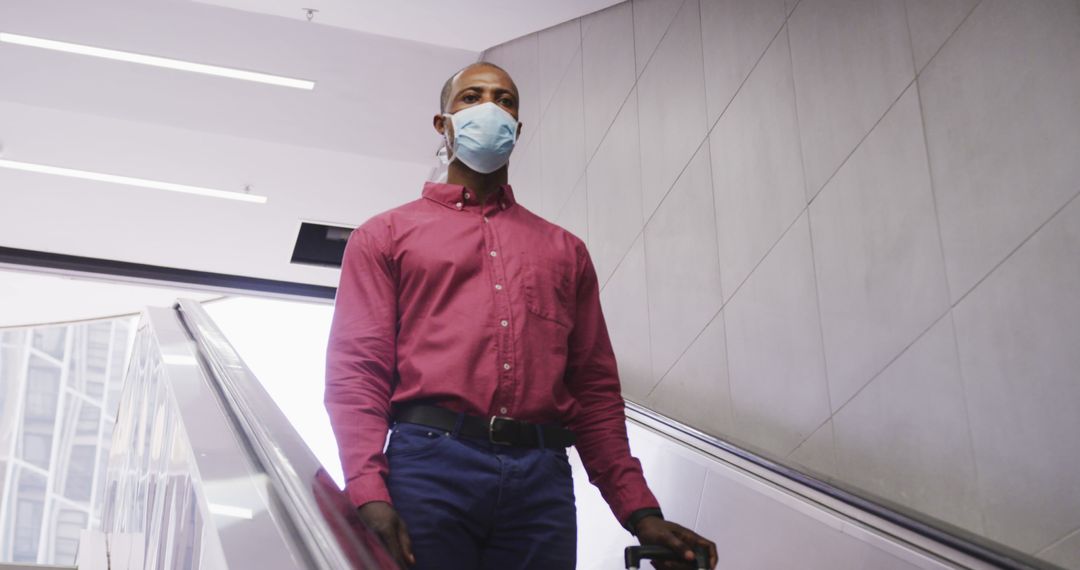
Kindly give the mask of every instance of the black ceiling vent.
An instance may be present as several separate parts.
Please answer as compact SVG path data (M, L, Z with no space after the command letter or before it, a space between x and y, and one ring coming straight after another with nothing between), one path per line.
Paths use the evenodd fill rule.
M333 226L307 222L302 222L291 259L291 263L314 265L328 267L340 267L348 238L353 230L351 227Z

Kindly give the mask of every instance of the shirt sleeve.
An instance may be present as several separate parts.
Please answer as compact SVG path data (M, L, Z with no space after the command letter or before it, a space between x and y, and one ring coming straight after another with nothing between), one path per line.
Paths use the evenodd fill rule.
M578 436L576 446L590 480L599 490L620 523L624 525L633 512L645 508L659 508L658 502L646 484L640 462L630 453L625 421L625 412L615 358L600 305L598 279L589 255L581 244L578 256L578 277L574 325L569 340L569 353L565 382L581 409L568 427Z
M327 349L325 403L337 442L346 480L346 492L357 507L372 501L391 501L385 482L388 466L383 450L390 418L390 402L395 367L397 298L395 274L390 263L387 227L375 221L369 221L351 234L346 246Z

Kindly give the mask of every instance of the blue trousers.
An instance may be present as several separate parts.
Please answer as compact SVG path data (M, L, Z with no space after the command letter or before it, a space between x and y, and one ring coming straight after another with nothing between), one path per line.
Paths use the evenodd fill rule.
M416 560L413 570L496 570L570 570L576 566L576 512L570 466L564 450L528 449L503 446L413 424L399 423L393 428L386 453L389 463L388 487L395 508L408 527Z

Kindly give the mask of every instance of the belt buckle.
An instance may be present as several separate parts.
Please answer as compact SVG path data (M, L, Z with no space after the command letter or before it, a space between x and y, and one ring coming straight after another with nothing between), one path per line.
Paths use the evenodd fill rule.
M517 421L505 416L492 416L489 422L489 441L494 444L508 446L514 443L509 439L496 439L496 433L504 433L508 430L502 429L497 429L497 426L503 426L512 425L519 428ZM512 438L515 434L507 434L507 436Z

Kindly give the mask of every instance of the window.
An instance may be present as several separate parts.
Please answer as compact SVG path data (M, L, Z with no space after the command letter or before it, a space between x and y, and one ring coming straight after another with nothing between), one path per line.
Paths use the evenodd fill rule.
M27 377L26 396L26 417L32 419L51 420L55 419L61 372L59 367L36 356L31 356Z
M49 327L41 327L34 329L33 338L33 346L49 355L61 360L63 359L68 328L67 326L53 326Z
M16 562L36 562L40 531L42 523L44 507L45 478L40 475L22 470L16 492L14 526L12 544L12 559Z

